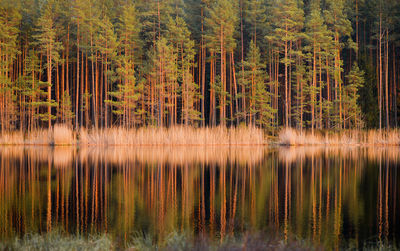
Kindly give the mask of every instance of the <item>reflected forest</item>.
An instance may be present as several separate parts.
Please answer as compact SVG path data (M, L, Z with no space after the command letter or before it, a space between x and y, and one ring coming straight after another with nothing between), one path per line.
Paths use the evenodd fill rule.
M252 148L245 149L223 148L216 154L215 149L193 148L151 148L133 149L129 148L89 149L78 150L68 147L22 149L23 148L0 148L1 163L0 182L0 234L3 239L30 232L43 232L61 229L69 233L87 235L106 231L124 245L128 245L137 232L144 231L157 241L161 241L174 231L183 231L190 234L204 236L222 241L247 231L280 229L284 241L293 236L312 241L315 245L331 249L346 247L362 248L364 242L386 242L399 244L399 227L398 202L400 175L397 171L400 156L398 148L371 149L367 148L331 149L312 147L301 150Z

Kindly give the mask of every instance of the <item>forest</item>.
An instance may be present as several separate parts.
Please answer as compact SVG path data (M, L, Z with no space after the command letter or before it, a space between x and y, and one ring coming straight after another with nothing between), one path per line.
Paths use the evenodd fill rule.
M384 129L398 127L399 83L397 71L400 67L399 49L400 1L393 0L82 0L0 0L0 123L2 132L18 130L27 131L64 124L73 129L121 127L125 128L186 126L199 127L215 127L255 126L270 134L275 134L279 128L293 128L300 130Z

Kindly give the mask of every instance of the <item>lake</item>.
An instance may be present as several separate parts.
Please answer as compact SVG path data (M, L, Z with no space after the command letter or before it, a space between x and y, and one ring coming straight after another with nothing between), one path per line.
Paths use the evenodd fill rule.
M86 235L108 233L123 246L138 232L151 236L155 240L161 240L173 231L189 233L194 236L205 235L213 239L221 240L247 232L272 230L279 232L281 238L299 238L330 249L345 247L361 247L366 243L383 242L399 246L400 237L400 212L399 207L400 176L398 169L400 162L400 149L396 147L369 148L353 147L330 148L322 147L267 148L257 147L148 147L139 148L119 147L93 148L55 147L0 147L0 241L10 240L28 233L44 233L57 230L73 235Z

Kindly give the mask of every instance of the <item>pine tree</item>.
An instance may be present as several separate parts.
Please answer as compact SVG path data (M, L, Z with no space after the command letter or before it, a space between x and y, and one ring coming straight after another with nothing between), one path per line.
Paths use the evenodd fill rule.
M48 127L51 128L52 124L52 120L56 118L53 114L52 116L51 108L57 106L57 105L52 97L52 80L53 63L59 61L59 51L62 47L61 43L56 40L56 33L55 24L56 18L55 14L56 2L52 0L48 0L43 8L41 17L38 20L38 33L36 37L42 53L46 54L46 61L47 83L47 117Z
M239 78L240 80L244 80L244 82L240 81L240 84L247 94L246 98L249 102L247 111L243 111L247 114L253 114L250 118L250 124L255 124L265 129L271 133L273 129L273 119L277 110L272 108L271 99L271 85L268 86L267 81L267 75L262 63L259 49L253 41L251 41L246 61L244 61L244 75Z
M344 97L343 99L346 104L345 108L346 108L345 112L346 116L344 119L345 123L343 124L349 128L356 128L360 129L363 127L361 111L361 108L358 102L360 96L359 93L359 89L362 88L365 82L364 76L364 72L360 70L357 63L354 63L353 67L346 77L348 83L345 87L344 93Z
M1 105L0 109L1 117L1 129L2 131L10 129L15 120L16 106L15 102L13 102L13 82L12 76L13 68L13 64L19 51L18 50L17 43L19 28L18 28L21 18L19 11L15 6L15 4L11 1L6 1L4 0L0 2L0 80L0 101Z
M120 19L120 23L118 31L119 41L119 50L121 53L118 58L119 63L118 64L117 72L122 80L123 89L127 92L123 95L125 104L124 115L124 124L130 127L132 122L136 124L140 123L139 119L143 112L139 107L139 99L142 95L143 86L138 84L135 75L135 69L140 53L139 49L142 45L139 35L141 28L136 7L132 4L127 4L123 10ZM105 55L112 60L113 55L112 50ZM112 49L113 45L109 43L109 47ZM113 39L106 39L106 41L113 41ZM112 34L110 34L109 38L113 38Z
M58 17L57 28L59 36L59 40L62 44L64 49L60 54L61 57L59 63L60 63L61 73L59 77L61 82L57 90L58 90L56 99L59 106L57 113L62 123L66 123L68 126L72 126L72 118L75 116L71 116L72 109L71 90L73 86L72 83L70 74L71 64L70 66L71 41L71 37L73 33L73 3L68 0L60 0L58 4L57 13ZM64 110L68 108L70 110Z
M152 73L157 82L156 83L156 96L155 98L158 109L157 121L159 126L163 126L167 123L173 123L174 105L174 96L176 92L180 93L178 86L178 74L177 55L172 45L168 41L167 39L162 37L161 39L157 41L156 48L156 52L153 58L156 72ZM164 116L168 116L169 120L167 122Z
M258 43L258 39L263 39L263 35L265 30L268 26L266 22L267 21L266 12L267 11L266 4L264 0L246 0L245 4L246 8L244 15L245 15L245 22L246 22L249 29L246 31L250 34L251 40L257 45L262 47L263 43Z
M228 52L232 56L235 45L235 41L233 36L238 22L238 5L236 1L224 0L216 0L208 9L208 14L205 21L208 28L208 33L206 37L208 41L208 45L213 52L219 53L221 59L220 62L220 90L219 92L220 96L219 100L220 118L220 123L225 126L226 122L226 117L227 83L227 73L226 75L227 63L226 56ZM229 67L232 71L232 66Z
M286 0L284 1L280 1L275 4L272 9L274 13L273 20L273 27L274 32L270 35L266 36L266 38L277 46L279 52L282 52L283 56L280 61L284 66L284 95L285 118L284 123L285 127L289 127L290 103L291 103L290 96L291 85L290 72L291 65L293 64L292 53L293 46L301 34L301 29L303 25L304 14L303 10L299 6L299 2L294 0Z
M178 16L174 19L170 17L167 27L167 39L174 49L174 53L176 56L176 63L178 68L177 75L177 81L180 82L182 99L182 122L186 125L190 124L200 119L200 113L193 107L200 97L198 85L194 82L193 75L191 72L193 65L195 53L194 48L194 42L191 38L191 33L188 28L184 19ZM174 85L171 94L174 98L173 107L176 108L177 104L177 89ZM176 109L174 109L174 114L173 118L177 118Z
M42 99L43 93L47 94L42 90L46 84L46 83L39 80L37 76L39 72L39 59L36 54L34 50L30 50L28 55L26 58L26 76L23 77L24 83L24 94L27 98L27 102L29 107L29 128L30 130L34 129L37 125L37 119L39 114L38 109L42 103L41 99Z
M342 79L343 63L341 55L342 51L345 46L345 41L350 38L352 30L351 24L345 12L345 0L326 0L327 8L324 12L325 21L327 25L329 30L333 33L334 43L333 41L334 49L334 81L335 85L334 90L334 97L336 105L335 110L338 111L337 116L337 127L342 129L343 125L343 104L342 95L343 91L342 84Z
M309 77L311 84L308 85L308 93L310 97L311 129L313 133L318 124L320 129L322 128L322 115L323 105L322 90L324 87L324 83L322 80L322 69L325 68L322 63L325 62L325 57L329 57L329 47L326 45L330 43L330 36L321 14L320 2L317 0L311 3L311 11L308 17L307 16L306 29L307 38L309 45L304 49L308 52L308 56L310 77ZM318 112L319 114L319 118L318 123L316 123Z

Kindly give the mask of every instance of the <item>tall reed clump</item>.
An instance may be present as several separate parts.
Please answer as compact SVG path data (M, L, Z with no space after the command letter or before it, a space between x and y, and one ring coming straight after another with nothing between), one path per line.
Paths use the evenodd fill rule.
M24 143L24 136L23 132L19 131L15 131L11 132L7 132L0 134L0 144L3 145L23 145Z
M0 144L3 145L48 145L52 144L53 140L53 137L52 132L46 129L36 129L38 130L28 131L30 132L17 131L3 132L0 136Z
M262 130L257 128L226 128L222 127L208 128L198 128L178 126L167 128L152 128L152 127L133 129L116 128L93 130L89 131L85 130L81 130L79 134L79 144L84 145L107 145L114 146L118 145L129 146L144 146L183 145L260 145L265 144L264 135Z
M332 131L317 131L313 133L309 131L303 131L301 132L291 128L283 129L279 134L277 143L280 145L296 146L309 145L329 145L333 146L338 145L361 145L366 146L389 145L395 146L400 145L400 131L396 129L388 130L346 130L334 132Z
M21 131L17 131L5 132L0 135L0 145L72 145L76 144L76 138L75 134L72 129L65 125L61 124L57 124L51 129L38 129L26 132Z
M60 124L62 125L55 125L53 129L53 144L56 145L71 145L76 143L75 133L74 133L70 127Z

